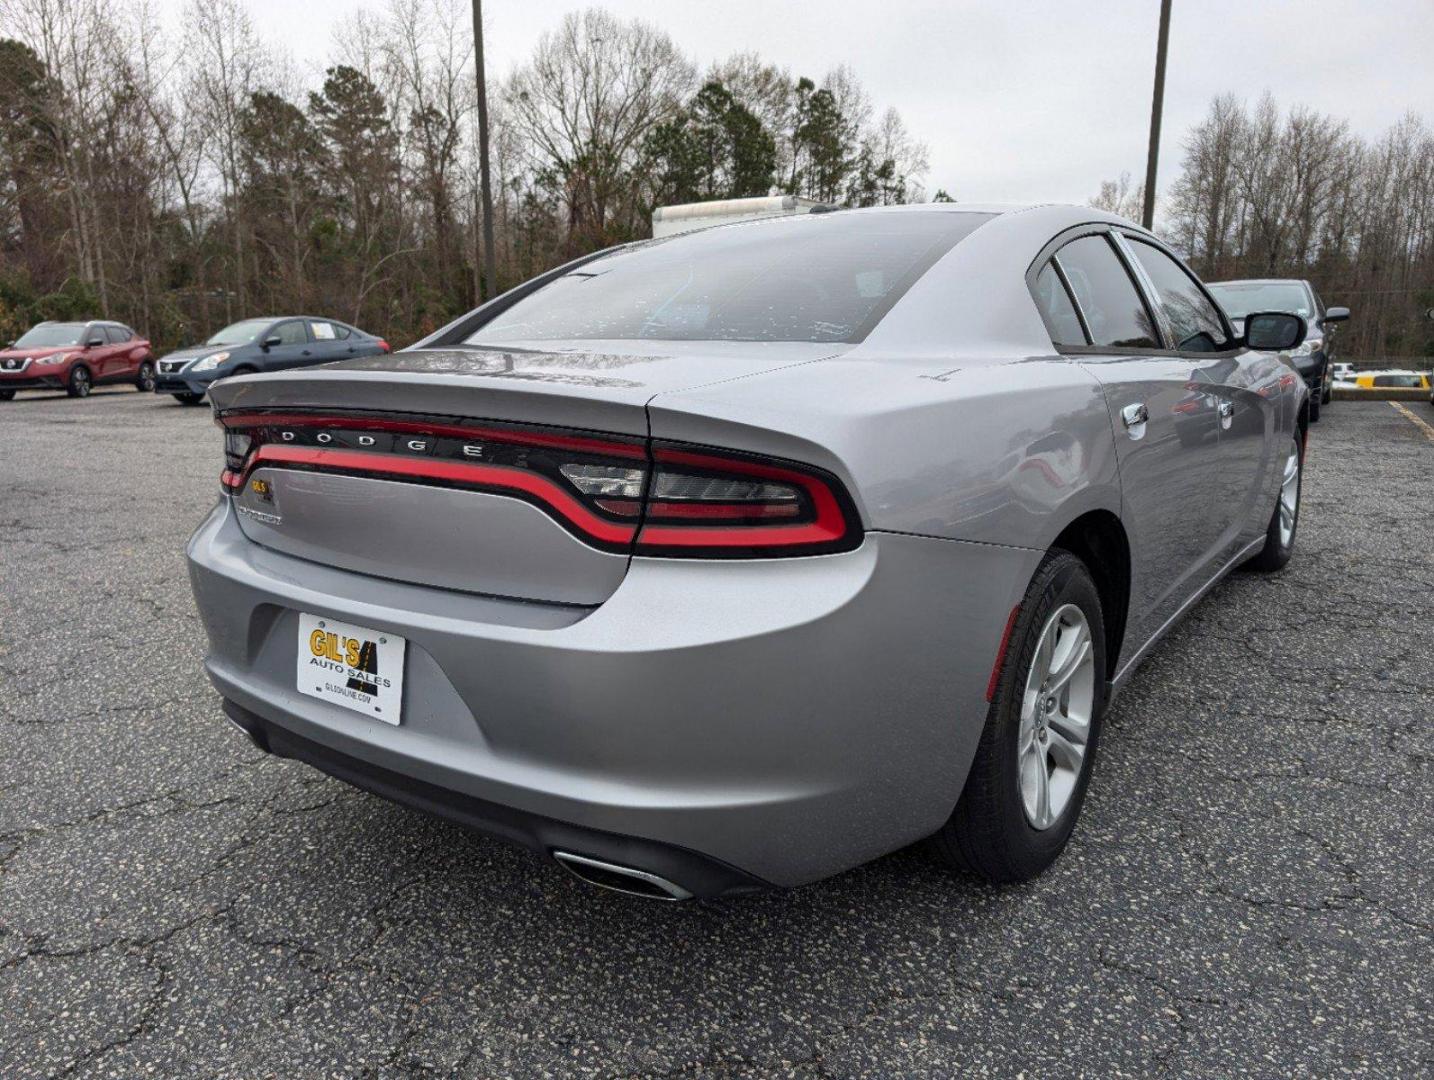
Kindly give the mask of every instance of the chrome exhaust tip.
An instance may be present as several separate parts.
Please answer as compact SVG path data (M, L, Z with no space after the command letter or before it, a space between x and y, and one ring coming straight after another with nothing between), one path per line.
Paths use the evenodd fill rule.
M569 852L555 850L552 854L556 861L577 878L597 887L634 896L668 902L684 901L692 898L692 893L667 879L652 873L599 860Z

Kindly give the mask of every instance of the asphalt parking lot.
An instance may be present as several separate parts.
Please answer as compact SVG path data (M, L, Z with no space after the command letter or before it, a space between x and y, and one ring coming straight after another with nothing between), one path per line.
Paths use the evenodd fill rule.
M222 451L208 412L120 389L80 401L26 393L0 412L0 1076L807 1076L1416 1076L1434 1072L1434 649L1434 439L1386 402L1337 402L1313 431L1297 557L1278 577L1233 576L1156 651L1111 713L1085 815L1064 858L1037 883L1001 890L946 875L916 849L800 890L698 907L633 901L589 889L547 863L254 751L227 726L201 669L205 640L191 604L182 546L215 497Z

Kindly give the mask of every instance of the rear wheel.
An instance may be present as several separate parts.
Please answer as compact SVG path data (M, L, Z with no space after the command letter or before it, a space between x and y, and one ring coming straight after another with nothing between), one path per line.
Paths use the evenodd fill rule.
M1320 418L1321 406L1320 395L1314 395L1309 400L1309 409L1308 418L1311 423L1318 422Z
M184 393L174 393L172 396L180 403L187 406L192 406L200 404L203 400L204 394L190 393Z
M152 392L155 387L155 370L152 361L144 361L140 366L135 383L136 389L142 392Z
M1265 544L1261 551L1245 564L1250 569L1261 572L1275 572L1287 564L1292 554L1298 525L1302 482L1303 439L1298 432L1288 446L1282 467L1281 484L1273 513L1267 528Z
M67 392L70 397L81 398L89 396L92 388L92 378L89 369L78 363L72 370L67 382Z
M1029 879L1046 869L1064 849L1080 812L1094 761L1105 701L1105 661L1103 614L1097 589L1082 560L1059 549L1046 555L1022 601L975 757L953 815L930 842L935 853L944 863L1001 883Z

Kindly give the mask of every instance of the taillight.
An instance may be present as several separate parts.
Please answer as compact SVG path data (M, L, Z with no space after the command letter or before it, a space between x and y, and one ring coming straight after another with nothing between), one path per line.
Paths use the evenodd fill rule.
M239 494L256 468L271 467L366 476L507 495L535 505L587 543L608 551L692 557L758 557L828 553L859 545L861 529L849 498L836 478L806 466L747 455L669 444L650 447L642 440L535 427L358 415L260 413L229 413L219 420L225 431L226 468L220 481L228 493Z
M391 353L391 348L388 342L384 339L378 339L378 345L381 351L386 354Z
M730 557L829 553L857 546L861 532L852 504L838 481L824 472L794 463L660 443L653 448L654 473L635 550L643 554Z

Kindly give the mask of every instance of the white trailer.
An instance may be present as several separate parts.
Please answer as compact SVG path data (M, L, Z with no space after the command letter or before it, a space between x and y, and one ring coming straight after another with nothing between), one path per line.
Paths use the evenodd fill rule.
M723 223L808 213L825 205L813 200L790 195L721 200L659 207L654 210L652 217L653 238L659 238Z

